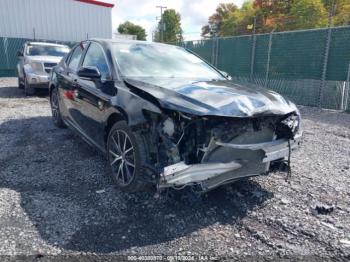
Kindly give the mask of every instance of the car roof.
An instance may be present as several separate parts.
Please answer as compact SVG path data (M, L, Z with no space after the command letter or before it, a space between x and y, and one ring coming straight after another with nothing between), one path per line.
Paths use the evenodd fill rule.
M39 45L44 46L42 45L47 46L57 46L64 47L68 47L67 45L54 43L42 42L32 42L30 41L26 43L29 45Z
M96 38L92 38L94 39L89 39L86 41L94 41L99 42L104 44L121 43L137 43L141 44L156 45L170 45L168 44L156 42L152 42L139 40L121 39L110 39Z

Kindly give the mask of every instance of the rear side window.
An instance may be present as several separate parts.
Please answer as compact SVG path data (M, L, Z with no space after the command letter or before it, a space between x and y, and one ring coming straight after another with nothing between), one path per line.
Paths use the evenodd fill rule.
M76 72L78 70L79 62L86 44L80 44L75 48L73 52L70 56L70 60L68 64L68 67L71 69Z
M101 78L107 79L110 75L109 68L102 47L97 44L92 42L88 48L87 52L84 59L83 66L93 66L97 67L101 74Z

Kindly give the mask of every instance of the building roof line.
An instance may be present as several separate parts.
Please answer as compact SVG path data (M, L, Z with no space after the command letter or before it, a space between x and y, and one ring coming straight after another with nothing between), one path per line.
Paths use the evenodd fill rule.
M91 4L95 5L100 6L111 8L115 7L114 6L114 4L109 3L96 0L74 0L76 1L84 3Z

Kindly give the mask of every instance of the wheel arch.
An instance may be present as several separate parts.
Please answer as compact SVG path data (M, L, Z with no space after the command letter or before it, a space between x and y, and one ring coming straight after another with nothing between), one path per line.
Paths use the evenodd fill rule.
M56 87L53 83L50 83L49 86L49 97L51 97L52 90Z
M113 125L117 122L122 121L126 121L128 124L128 120L126 115L120 112L112 112L107 118L105 123L104 134L104 141L107 146L107 141L109 132Z

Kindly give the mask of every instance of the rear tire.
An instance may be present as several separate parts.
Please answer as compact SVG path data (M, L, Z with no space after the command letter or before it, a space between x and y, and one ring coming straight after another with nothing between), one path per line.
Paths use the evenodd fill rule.
M50 101L52 116L53 121L55 125L56 126L60 128L65 128L66 126L63 121L62 118L59 105L59 101L58 90L57 88L53 88L53 89L50 96Z
M120 189L127 192L136 192L145 190L150 184L145 177L146 173L144 169L146 154L145 146L141 139L135 134L132 131L125 121L121 121L114 124L109 132L107 142L107 148L108 162L110 166L113 180Z

